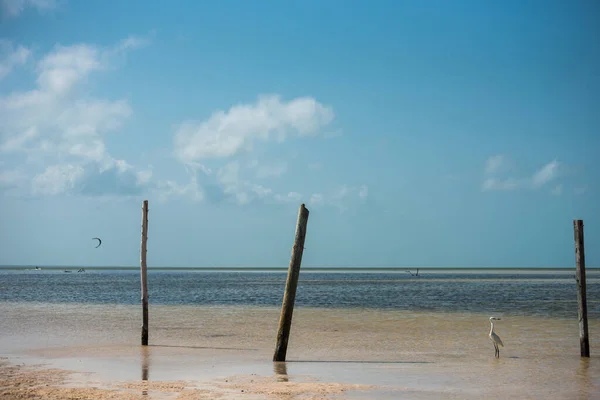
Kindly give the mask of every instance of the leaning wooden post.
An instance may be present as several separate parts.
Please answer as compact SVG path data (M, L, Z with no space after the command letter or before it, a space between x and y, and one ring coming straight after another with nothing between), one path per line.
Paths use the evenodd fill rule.
M573 220L574 230L575 247L576 259L576 270L578 309L579 328L580 338L580 349L581 357L590 357L589 345L587 311L586 288L585 263L584 241L583 220Z
M141 296L143 311L143 318L141 336L141 342L144 346L148 345L148 300L147 277L147 266L146 262L147 244L148 218L148 200L144 200L142 208L142 222L140 262L141 270L140 269L141 277Z
M291 328L292 317L296 291L304 246L309 210L305 208L305 204L301 204L298 215L294 244L293 246L281 311L280 316L276 347L272 361L285 361L289 336Z

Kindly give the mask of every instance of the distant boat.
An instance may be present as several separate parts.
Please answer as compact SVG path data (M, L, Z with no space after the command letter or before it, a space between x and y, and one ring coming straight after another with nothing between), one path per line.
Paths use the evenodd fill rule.
M78 273L85 272L85 269L84 268L81 268L77 271Z
M70 273L73 271L68 270L64 270L65 273Z

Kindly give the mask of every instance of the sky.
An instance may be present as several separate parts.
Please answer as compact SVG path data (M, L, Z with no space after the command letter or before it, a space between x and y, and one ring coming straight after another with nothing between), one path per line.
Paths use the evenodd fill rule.
M316 267L574 267L573 219L584 219L587 266L600 266L600 128L600 4L594 1L510 0L499 2L426 0L388 1L199 1L0 0L0 265L139 266L142 201L149 200L148 267L288 267L299 206L304 203L310 211L302 265ZM104 240L97 249L93 236Z

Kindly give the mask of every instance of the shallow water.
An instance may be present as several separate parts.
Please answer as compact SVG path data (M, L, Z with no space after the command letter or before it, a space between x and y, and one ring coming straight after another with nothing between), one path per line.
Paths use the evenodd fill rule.
M600 398L600 366L595 356L595 345L600 342L600 283L596 273L588 275L587 290L591 359L580 359L575 280L569 273L455 273L429 273L416 277L405 274L369 273L301 273L286 364L271 363L286 273L191 272L153 271L149 274L150 304L150 347L140 347L139 273L135 271L98 271L66 274L59 271L1 271L0 276L0 354L26 363L42 363L83 373L76 379L95 383L112 380L183 380L203 381L241 374L275 375L294 382L303 379L379 385L377 392L348 394L353 398L427 399L448 398L526 398L585 399ZM494 359L494 349L488 338L490 314L500 317L495 329L504 342L499 359Z
M353 393L352 398L482 398L564 398L591 399L600 394L600 365L594 357L594 345L599 342L600 320L590 320L591 359L580 360L577 320L513 315L505 313L496 324L496 331L504 341L500 359L495 359L493 347L487 336L489 329L488 315L479 313L415 312L396 310L303 308L295 309L285 369L287 379L300 380L315 376L317 380L380 385L380 390L371 394ZM280 375L272 361L279 311L277 307L233 306L151 306L150 311L150 347L139 347L141 310L139 306L20 303L2 302L0 306L3 322L0 328L0 353L31 363L46 362L53 366L94 374L79 377L83 381L122 380L186 380L203 381L240 374Z

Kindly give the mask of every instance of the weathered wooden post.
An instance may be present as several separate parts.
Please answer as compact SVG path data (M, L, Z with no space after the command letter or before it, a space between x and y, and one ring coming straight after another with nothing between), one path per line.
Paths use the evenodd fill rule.
M288 273L279 322L276 347L272 361L285 361L289 336L291 328L292 317L295 298L305 240L307 222L309 214L309 210L305 208L305 204L301 204L299 209L294 242L289 266Z
M141 298L143 310L143 316L141 336L141 342L144 346L148 345L148 300L147 277L147 266L146 262L147 244L148 218L148 200L144 200L142 208L142 223L140 260L141 272Z
M581 357L590 357L589 345L587 311L586 288L585 261L584 240L583 220L573 220L574 230L575 249L576 259L576 272L577 288L578 310L580 341L580 351Z

